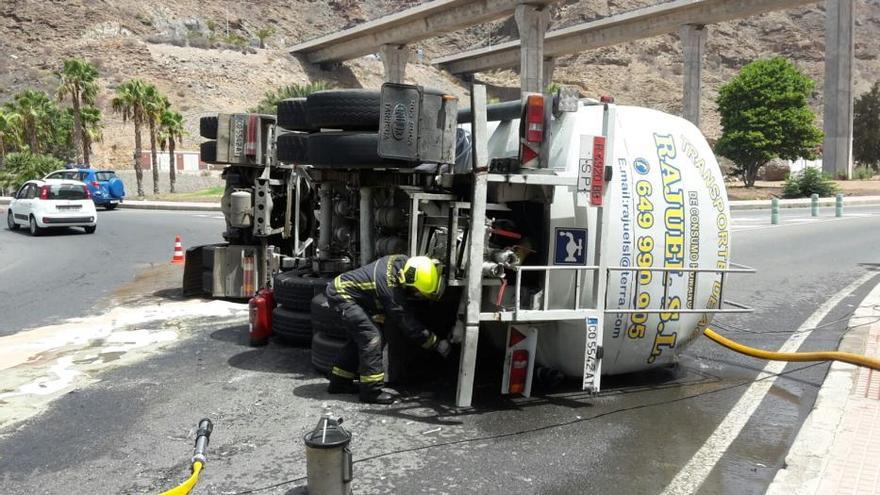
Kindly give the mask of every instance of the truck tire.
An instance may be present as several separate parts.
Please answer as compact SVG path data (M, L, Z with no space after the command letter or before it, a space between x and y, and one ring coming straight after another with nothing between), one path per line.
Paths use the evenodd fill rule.
M318 129L309 124L307 113L307 98L302 97L298 98L291 98L280 101L277 105L277 125L287 130L294 131L312 132Z
M210 163L217 163L217 145L216 141L207 141L200 144L200 158L203 162Z
M202 117L200 120L200 135L205 138L214 140L217 139L218 131L218 116L209 116L207 117Z
M378 130L380 118L380 92L374 90L358 89L348 90L329 90L312 93L307 98L307 114L309 124L315 128L323 128L349 130Z
M307 158L308 134L296 132L283 133L278 135L276 143L277 156L278 160L285 163L302 164L307 163Z
M325 375L329 373L337 356L348 340L334 337L320 332L313 333L311 344L311 358L313 366L315 370Z
M283 307L277 307L273 310L272 319L272 333L276 338L284 343L300 346L308 346L312 338L312 328L310 315L305 312L293 311Z
M407 168L416 164L397 160L389 160L380 158L377 151L378 147L378 134L366 132L323 132L309 135L308 144L308 164L319 167L336 168Z
M313 331L322 333L328 336L344 339L348 337L343 323L337 312L330 307L324 294L318 294L311 300L311 314Z
M311 307L311 301L316 295L323 292L327 284L331 279L321 277L307 269L301 269L281 273L276 276L274 282L274 293L276 301L285 308L309 313Z

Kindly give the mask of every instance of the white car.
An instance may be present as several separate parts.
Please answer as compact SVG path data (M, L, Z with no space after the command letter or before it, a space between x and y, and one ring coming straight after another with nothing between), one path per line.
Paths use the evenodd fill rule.
M59 179L29 180L18 191L8 207L7 224L10 230L16 230L23 225L29 228L31 235L40 235L45 229L61 227L82 227L86 233L94 233L96 229L97 217L95 206L87 186L81 181Z

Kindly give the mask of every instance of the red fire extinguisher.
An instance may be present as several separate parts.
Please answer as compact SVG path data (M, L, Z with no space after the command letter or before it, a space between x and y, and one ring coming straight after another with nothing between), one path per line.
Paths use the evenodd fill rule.
M266 345L271 334L272 326L271 328L272 312L275 307L274 293L271 288L262 288L249 302L249 342L251 346L259 346Z

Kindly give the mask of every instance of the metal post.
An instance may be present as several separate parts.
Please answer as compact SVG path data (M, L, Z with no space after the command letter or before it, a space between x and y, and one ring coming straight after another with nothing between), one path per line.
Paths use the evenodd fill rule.
M371 262L373 258L373 247L374 245L373 226L372 189L367 187L362 187L360 190L360 209L359 213L360 223L360 259L361 265L365 265Z
M330 184L320 184L319 195L320 200L319 221L319 240L318 247L320 259L325 260L329 258L329 249L332 230L331 224L332 214L332 203L330 198L331 192Z
M819 196L815 193L811 195L811 216L813 217L817 217L818 215L818 202Z
M836 196L835 207L835 216L839 218L843 216L843 195L841 194L837 194Z
M778 198L772 198L771 203L771 224L776 226L779 222L779 202Z
M472 113L473 172L474 192L471 207L471 231L469 249L466 296L467 300L466 323L459 366L456 400L457 407L469 407L472 402L473 385L476 363L476 357L480 323L479 319L482 295L482 264L484 248L488 173L488 137L486 107L486 90L484 85L474 85L471 91Z

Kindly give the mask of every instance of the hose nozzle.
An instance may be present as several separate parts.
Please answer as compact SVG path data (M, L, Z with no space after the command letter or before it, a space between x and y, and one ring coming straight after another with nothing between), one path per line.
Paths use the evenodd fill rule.
M197 428L194 450L191 463L200 462L204 465L206 462L206 451L213 428L213 424L209 419L205 418L200 421Z

